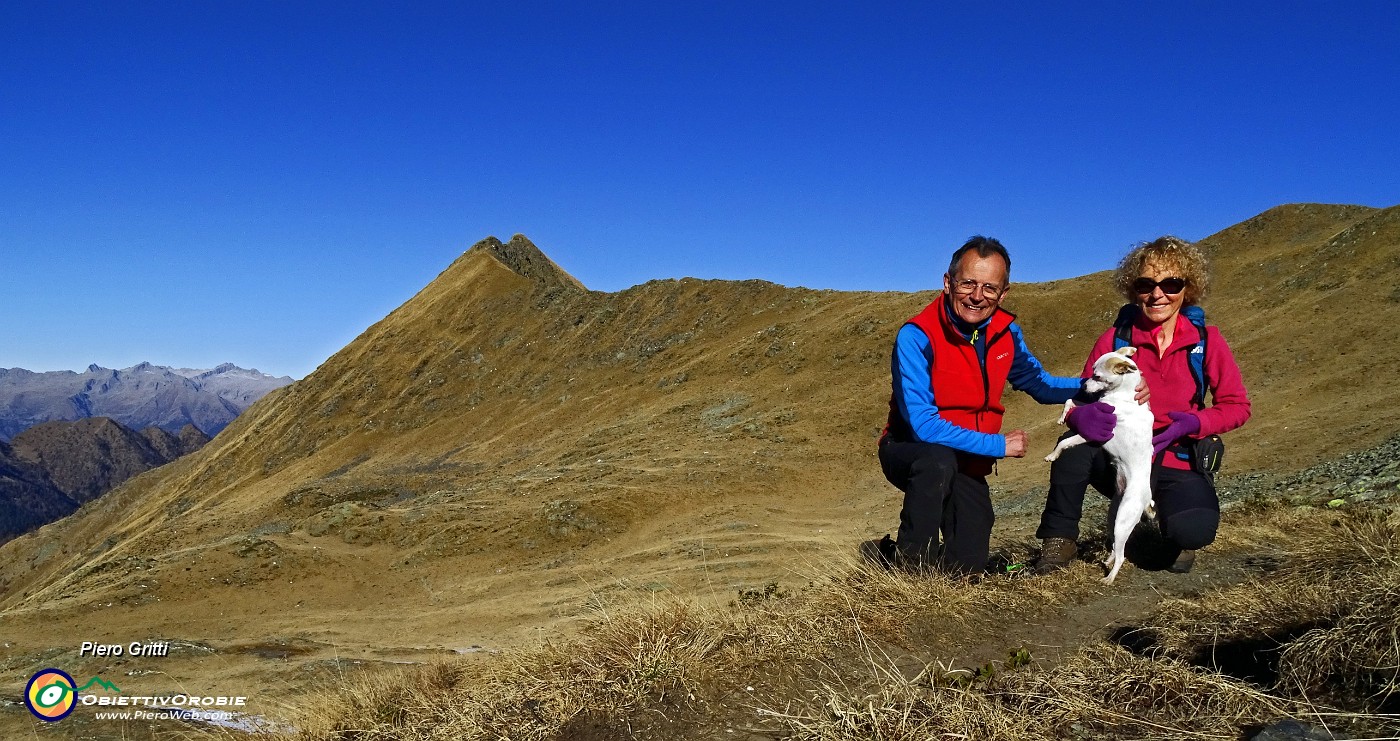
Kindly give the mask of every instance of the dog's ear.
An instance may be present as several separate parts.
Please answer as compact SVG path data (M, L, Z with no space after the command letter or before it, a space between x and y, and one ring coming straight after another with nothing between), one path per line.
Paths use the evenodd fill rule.
M1131 357L1137 352L1137 348L1130 346L1126 346L1116 350L1117 353L1125 357Z
M1113 358L1106 364L1109 371L1118 375L1123 375L1138 371L1137 367L1129 360L1125 358Z

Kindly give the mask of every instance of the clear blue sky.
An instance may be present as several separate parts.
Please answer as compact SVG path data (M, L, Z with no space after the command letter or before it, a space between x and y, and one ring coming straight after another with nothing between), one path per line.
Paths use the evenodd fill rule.
M819 288L916 291L936 286L950 250L974 232L997 236L1012 250L1017 281L1047 280L1106 269L1134 242L1167 233L1198 239L1278 204L1304 201L1389 206L1400 200L1400 2L1133 3L519 2L69 2L0 0L0 278L7 312L0 326L0 366L47 370L154 363L207 368L225 360L299 378L417 291L476 240L522 232L591 289L614 291L657 277L755 278Z

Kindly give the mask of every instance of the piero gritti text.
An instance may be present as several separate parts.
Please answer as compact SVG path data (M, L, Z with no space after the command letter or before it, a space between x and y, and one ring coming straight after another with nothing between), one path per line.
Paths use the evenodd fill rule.
M88 641L83 641L80 647L79 656L97 656L118 657L122 656L143 657L164 657L169 655L169 643L165 641L154 641L148 642L134 641L124 646L120 644L105 644Z

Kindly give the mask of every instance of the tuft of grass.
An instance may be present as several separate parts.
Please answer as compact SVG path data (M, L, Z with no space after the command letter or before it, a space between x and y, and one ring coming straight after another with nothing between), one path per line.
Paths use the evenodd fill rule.
M1157 738L1214 739L1238 737L1238 729L1302 710L1242 683L1178 662L1161 662L1136 656L1117 646L1099 644L1082 650L1065 663L1045 671L1017 669L1001 673L982 686L929 686L911 682L884 682L873 695L854 698L830 687L822 707L808 714L787 714L797 738L818 741L877 738L895 741L936 738L1054 740L1070 738Z
M1086 737L1229 738L1238 736L1241 727L1300 712L1304 708L1271 696L1257 687L1179 661L1147 659L1114 645L1098 644L1086 647L1068 661L1043 673L1015 675L1000 690L1009 710L1039 718L1046 738Z
M1148 654L1169 657L1250 679L1289 696L1325 700L1358 712L1394 712L1400 709L1400 591L1400 520L1377 511L1354 511L1321 517L1276 512L1264 526L1286 532L1277 569L1261 577L1192 601L1179 600L1164 605L1135 640Z
M695 700L695 690L711 679L715 655L729 634L727 623L694 606L676 600L616 614L605 613L579 638L560 644L547 644L535 650L427 666L360 678L335 700L301 721L300 738L329 739L540 739L553 738L582 717L595 725L615 718L625 727L629 718L646 710L682 708Z

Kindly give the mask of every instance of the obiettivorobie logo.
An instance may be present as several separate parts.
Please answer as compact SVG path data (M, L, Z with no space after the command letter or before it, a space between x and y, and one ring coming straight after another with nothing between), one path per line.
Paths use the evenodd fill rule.
M64 671L54 668L48 668L34 674L27 684L24 696L25 705L34 715L42 720L52 722L60 720L70 714L78 703L79 693L88 689L95 684L109 691L120 693L119 687L94 675L83 687L77 687L72 677Z
M113 684L95 676L81 687L77 687L72 677L64 671L54 668L48 668L34 674L26 687L23 701L31 713L42 720L52 722L60 720L70 714L79 702L80 693L95 685L112 692L120 693L120 689Z
M95 675L79 688L70 674L55 668L48 668L34 674L25 689L24 703L33 715L44 721L55 722L68 716L78 705L108 708L148 708L162 711L159 716L206 720L226 720L233 715L228 709L246 706L247 697L241 696L200 696L181 693L167 696L121 696L121 690L114 684ZM119 696L83 694L95 686ZM131 717L137 719L157 719L154 713L139 712Z

